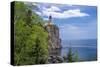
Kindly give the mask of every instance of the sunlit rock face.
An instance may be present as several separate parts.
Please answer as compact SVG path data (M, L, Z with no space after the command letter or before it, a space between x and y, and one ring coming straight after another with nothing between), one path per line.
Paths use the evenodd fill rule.
M51 55L55 55L53 56L57 55L61 55L60 54L61 49L60 51L61 45L61 40L59 36L59 28L54 24L53 23L52 21L51 23L52 18L53 17L49 16L49 20L48 23L46 23L44 27L45 27L45 28L48 33L48 47L50 56Z

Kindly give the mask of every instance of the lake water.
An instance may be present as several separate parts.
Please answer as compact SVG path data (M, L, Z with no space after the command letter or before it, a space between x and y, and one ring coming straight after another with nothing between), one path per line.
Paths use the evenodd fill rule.
M72 52L75 53L77 52L78 54L79 61L88 61L97 60L97 40L95 39L90 39L86 40L74 40L66 41L68 40L63 40L62 43L61 56L67 55L69 48L70 46L72 48Z

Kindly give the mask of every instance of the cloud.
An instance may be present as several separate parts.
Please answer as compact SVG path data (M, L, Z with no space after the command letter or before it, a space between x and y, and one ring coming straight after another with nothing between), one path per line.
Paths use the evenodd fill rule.
M42 15L41 12L37 12L39 11L35 12L37 14L41 16Z
M67 17L78 17L89 16L89 14L81 12L80 9L74 9L72 10L63 11L65 12L63 13L67 15Z
M47 17L51 15L52 15L53 18L57 18L61 19L66 18L79 17L83 17L88 16L90 15L86 13L81 11L80 9L73 9L65 10L61 10L63 9L56 6L52 6L48 8L48 7L41 6L43 7L40 8L41 12L36 12L38 15L47 16ZM41 10L41 8L42 8L42 9ZM61 13L61 11L62 11L62 12Z
M58 6L54 5L49 6L49 7L41 5L37 4L39 5L37 5L40 11L41 12L37 11L39 12L35 12L39 15L44 17L44 16L48 17L48 16L52 15L53 18L63 19L66 18L81 17L90 16L90 15L86 13L81 11L81 10L77 8L78 9L74 8L76 9L67 9L63 10L63 6L62 8ZM35 4L34 2L33 4ZM67 7L66 6L66 8L67 8Z
M51 9L49 12L47 8L47 10L43 10L42 12L44 16L47 16L52 15L53 18L60 18L58 19L62 18L60 19L65 18L80 17L89 16L89 14L85 13L80 11L80 9L66 10L62 12L51 11Z
M43 10L50 12L61 11L60 8L59 8L55 6L52 6L49 8L44 7Z
M38 4L34 2L33 1L32 5L37 6Z

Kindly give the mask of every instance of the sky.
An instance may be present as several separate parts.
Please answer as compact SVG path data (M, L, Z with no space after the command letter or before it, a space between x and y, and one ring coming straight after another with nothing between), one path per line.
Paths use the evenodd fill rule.
M52 22L58 26L59 28L60 37L62 40L66 40L81 39L96 39L97 37L97 7L95 6L75 5L59 4L43 3L34 3L32 4L37 6L37 9L33 10L34 11L45 20L48 20L48 18L51 14L52 18Z

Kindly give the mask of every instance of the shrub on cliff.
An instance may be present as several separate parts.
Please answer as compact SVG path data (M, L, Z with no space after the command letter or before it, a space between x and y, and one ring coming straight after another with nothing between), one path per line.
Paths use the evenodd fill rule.
M44 22L38 15L33 12L32 11L27 5L22 2L15 2L15 6L14 11L15 15L14 16L14 65L19 65L34 64L38 64L47 63L48 53L48 47L47 42L48 34L42 26L43 22Z

